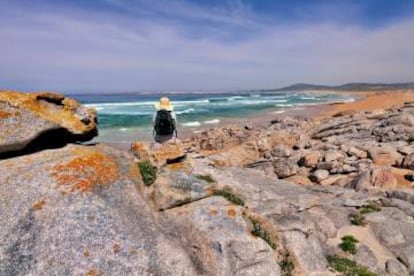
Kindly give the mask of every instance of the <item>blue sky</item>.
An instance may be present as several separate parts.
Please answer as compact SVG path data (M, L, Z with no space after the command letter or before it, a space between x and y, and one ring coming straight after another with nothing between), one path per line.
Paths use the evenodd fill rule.
M71 1L53 0L0 1L1 13L0 22L0 89L13 89L26 91L51 90L67 93L74 92L125 92L153 90L222 90L276 88L298 82L306 82L324 84L338 84L355 81L372 82L401 82L414 80L414 1L408 0L323 1L297 0L282 1L258 0L254 1L230 0L193 1L183 0L107 0L97 1L75 0Z

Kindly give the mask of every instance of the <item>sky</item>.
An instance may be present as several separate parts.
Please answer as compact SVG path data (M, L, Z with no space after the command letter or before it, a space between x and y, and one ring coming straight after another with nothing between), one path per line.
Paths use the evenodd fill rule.
M47 90L68 93L105 93L147 91L198 91L278 88L300 82L335 85L351 82L403 82L414 81L414 0L366 0L362 1L346 0L290 0L286 1L256 0L103 0L99 1L85 0L18 0L12 1L0 0L0 88L27 91Z

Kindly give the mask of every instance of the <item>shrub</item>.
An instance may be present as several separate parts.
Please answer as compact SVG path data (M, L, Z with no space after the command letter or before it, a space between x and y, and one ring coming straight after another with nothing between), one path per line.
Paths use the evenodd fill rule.
M244 200L237 196L233 194L229 191L225 190L215 190L213 193L213 195L217 196L221 196L225 198L229 201L237 205L244 206Z
M363 214L359 213L356 213L358 214L354 214L350 215L350 220L351 224L356 225L365 226L366 224L365 217Z
M358 244L358 240L354 238L354 237L350 235L346 235L341 238L343 242L339 245L340 247L343 251L348 252L352 254L356 254L357 249L356 244L357 242Z
M374 212L378 212L381 211L381 205L378 203L374 201L371 201L367 204L362 206L359 211L360 214L366 214Z
M367 267L359 265L356 262L344 257L334 256L328 256L327 259L331 267L335 269L336 271L341 272L342 272L342 275L347 276L355 276L353 275L362 276L376 276L377 274L369 270Z
M289 253L287 253L283 255L283 260L279 263L281 270L281 275L284 276L292 276L293 274L294 267L294 263L291 261L291 257L290 257Z
M261 238L266 242L274 249L276 249L277 246L269 232L264 229L259 222L255 219L251 217L249 217L250 220L253 226L253 228L251 232L254 235Z
M138 162L138 165L141 175L143 181L146 186L150 186L151 185L155 182L156 178L156 168L152 165L150 161L146 160Z
M214 183L216 182L214 178L211 175L207 174L204 175L198 174L194 176L197 178L197 179L205 181L209 183Z

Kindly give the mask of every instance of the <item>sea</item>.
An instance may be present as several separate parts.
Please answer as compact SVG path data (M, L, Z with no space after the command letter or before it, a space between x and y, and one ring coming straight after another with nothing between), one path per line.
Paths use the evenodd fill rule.
M329 103L354 101L354 96L325 92L317 93L285 91L268 91L264 92L250 91L238 91L236 92L224 92L204 93L200 92L188 93L173 92L157 93L135 93L70 95L86 106L96 109L98 113L99 135L94 141L101 142L128 143L135 138L147 139L152 136L151 118L155 109L154 106L161 96L167 96L172 101L177 118L179 129L196 132L200 128L212 127L227 119L238 119L265 113L281 114L289 110L302 108L306 106L325 104Z

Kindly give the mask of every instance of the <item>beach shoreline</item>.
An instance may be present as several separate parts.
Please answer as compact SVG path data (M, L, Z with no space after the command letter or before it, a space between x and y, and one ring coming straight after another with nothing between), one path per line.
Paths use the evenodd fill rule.
M273 120L283 117L290 116L319 120L330 117L337 113L342 112L372 111L376 109L383 109L402 104L408 101L414 101L414 90L395 90L373 91L314 91L310 90L302 92L309 93L316 93L339 94L354 97L355 101L351 102L330 103L324 104L291 107L283 110L278 109L257 113L253 115L236 118L220 118L220 122L209 125L202 125L194 127L186 127L180 126L178 129L178 138L181 140L189 139L201 132L216 128L231 126L266 126ZM101 130L108 137L119 135L123 137L121 141L101 141L101 136L92 142L102 142L123 150L129 149L132 142L138 140L150 141L152 137L151 129L140 129L131 129L127 132L121 133L117 130Z

